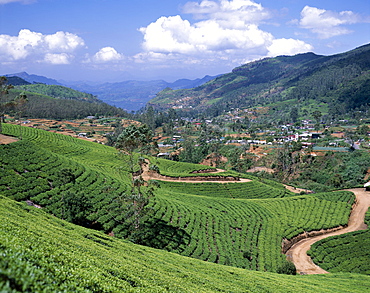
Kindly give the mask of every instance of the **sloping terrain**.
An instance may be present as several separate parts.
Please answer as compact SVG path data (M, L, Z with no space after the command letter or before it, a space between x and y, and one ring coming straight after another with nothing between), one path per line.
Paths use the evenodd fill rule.
M13 111L8 111L7 114L16 114L21 112L23 117L30 118L64 119L78 119L98 115L106 116L129 117L128 113L122 109L112 106L100 101L93 96L85 93L82 93L61 87L61 93L57 89L54 93L57 98L50 97L46 94L52 94L53 89L50 87L58 87L60 86L42 85L43 88L47 88L45 91L39 90L45 94L38 93L36 89L36 85L28 85L22 91L22 88L18 87L9 91L9 95L5 98L12 99L21 94L25 94L28 101L23 105L21 109L16 109Z
M41 210L0 196L0 217L2 224L0 228L0 291L6 292L198 292L318 292L366 292L370 285L370 277L356 274L333 274L325 276L290 276L264 272L251 271L209 263L167 252L137 245L108 236L101 233L74 225L47 214Z
M300 54L293 56L282 56L255 61L236 68L230 73L218 77L201 86L192 89L175 91L166 89L157 94L157 96L148 103L158 109L166 109L170 108L181 109L183 115L193 115L201 112L209 116L217 116L233 108L251 108L257 106L268 106L270 114L281 117L287 116L294 106L300 108L297 110L310 109L310 104L322 104L323 114L343 114L356 109L363 109L370 101L366 94L369 90L370 50L370 45L366 45L345 53L329 56L321 56L310 53Z
M346 224L354 197L350 192L341 192L294 196L280 184L266 180L262 181L248 174L249 181L244 183L183 183L163 182L148 206L152 211L135 241L139 243L212 262L256 270L276 272L285 262L285 257L281 252L281 244L284 238L289 239L302 232L334 227ZM60 218L88 227L93 227L119 237L128 237L119 206L119 198L128 190L130 183L128 160L127 156L118 156L114 148L32 128L4 124L5 133L18 136L22 130L23 140L9 145L0 146L2 177L0 181L0 193L14 199L22 201L28 200ZM194 175L193 171L199 170L199 165L191 164L182 165L178 162L152 160L158 164L159 169L163 168L174 175L178 174L170 165L175 164L180 174Z
M41 94L47 96L58 99L79 100L88 102L93 103L101 103L101 101L91 94L74 90L70 88L58 85L33 84L28 85L22 85L16 86L17 89L23 91Z
M68 86L80 91L88 92L98 96L98 98L107 103L131 111L131 110L136 111L144 107L148 101L154 97L158 92L166 88L177 89L192 88L201 85L214 77L206 76L201 79L197 79L193 80L185 79L178 80L172 83L161 80L142 81L130 80L119 82L107 83L91 84L80 82L69 83Z
M311 257L314 263L324 269L330 272L352 272L370 275L370 265L369 261L370 257L369 251L370 243L370 232L369 228L370 222L370 210L366 210L370 205L370 193L365 191L362 189L353 190L360 199L360 203L356 206L354 211L352 211L348 226L344 229L333 234L325 235L330 237L321 240L312 244L309 251L307 252ZM365 224L363 219L365 213ZM344 233L339 236L339 232Z

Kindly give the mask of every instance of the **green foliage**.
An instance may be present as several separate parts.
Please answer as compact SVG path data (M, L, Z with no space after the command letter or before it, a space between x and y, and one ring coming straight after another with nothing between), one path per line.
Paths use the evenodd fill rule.
M127 127L123 129L122 133L118 136L116 146L117 149L122 150L130 154L136 152L145 154L149 154L155 145L153 145L153 133L146 124L139 126L132 124Z
M331 274L323 276L283 276L275 273L257 272L208 263L159 250L149 248L128 243L101 233L70 224L45 213L41 210L26 206L0 196L0 249L0 291L5 292L152 292L229 292L232 287L232 292L318 292L365 292L370 285L370 277L353 274Z
M97 98L90 94L74 90L70 88L62 86L57 85L35 84L28 85L23 85L15 87L20 90L29 92L36 93L46 96L52 97L58 99L63 99L78 100L90 102L101 102Z
M347 223L351 206L349 203L353 193L332 193L331 201L310 195L279 198L257 199L260 189L255 189L254 199L245 199L245 195L240 192L240 198L231 198L226 192L222 198L221 186L215 183L212 189L210 184L195 184L169 183L161 183L161 189L158 190L153 206L155 213L154 217L168 223L172 226L185 231L190 237L190 242L181 244L169 242L165 249L187 256L221 264L231 265L254 270L269 271L275 271L285 262L285 256L281 254L281 245L283 237L289 239L305 231L318 230L324 228L330 228ZM271 188L271 198L278 191ZM249 258L245 258L246 252L249 252ZM339 201L334 201L336 197Z
M342 189L363 186L365 175L370 164L370 157L368 152L356 150L357 151L342 153L344 152L329 152L324 156L319 156L315 157L309 156L304 156L292 166L300 171L299 176L291 182L292 184L306 188L318 192L327 191L335 189ZM289 164L293 163L291 160Z
M349 272L370 275L370 266L369 261L370 255L369 251L370 243L370 230L366 229L337 236L333 236L322 240L312 245L310 250L308 253L317 265L330 272ZM370 209L366 214L365 222L369 227L370 223Z
M296 275L296 268L294 264L292 262L286 261L282 266L277 269L277 273L280 274L292 275Z
M157 165L159 169L160 174L168 176L175 177L189 176L194 173L198 171L206 170L210 169L211 170L216 170L216 168L192 163L182 162L167 160L159 158L155 158L157 159L151 159L151 161ZM196 174L197 176L201 174Z
M242 198L247 199L260 198L278 198L288 196L292 194L284 188L276 188L262 183L255 180L248 182L244 183L195 183L173 182L160 182L161 188L171 190L172 192L196 195L213 197L222 198Z
M25 94L21 93L17 96L9 96L9 92L13 87L12 85L8 83L7 78L1 75L0 80L0 134L2 131L3 115L7 112L16 110L20 110L21 107L27 102L27 98Z
M300 117L307 119L313 118L317 121L323 116L328 114L336 116L350 113L356 110L366 110L366 106L369 102L368 96L370 81L370 68L369 59L370 45L366 45L345 53L329 56L321 56L310 53L300 54L293 56L280 56L273 58L268 58L249 63L236 68L232 72L218 77L196 88L184 90L168 90L160 92L150 103L157 109L166 109L176 106L181 106L183 110L183 115L193 116L199 114L214 117L219 116L233 108L250 108L258 106L269 106L270 110L271 121L295 122Z
M125 157L118 157L115 149L102 145L36 129L22 127L23 140L9 145L0 145L0 167L3 175L0 180L0 193L18 200L30 200L55 216L122 237L127 237L138 243L148 245L211 262L255 270L275 272L285 262L285 256L281 254L281 243L284 238L289 239L305 231L316 230L335 227L347 223L353 197L351 193L340 192L325 194L294 196L285 190L280 184L246 175L253 181L244 183L229 183L222 185L215 183L193 185L163 182L160 189L154 191L155 195L142 205L148 212L138 223L129 206L138 205L138 198L134 197L139 193L154 192L135 182L135 190L132 190L131 171ZM161 170L173 171L172 176L185 173L195 176L228 176L239 173L189 174L191 171L207 167L151 158ZM21 127L6 124L4 129L7 134L18 135ZM137 223L142 228L136 229ZM248 258L244 257L249 252Z
M91 115L114 116L127 117L130 115L125 111L102 102L88 102L83 99L79 100L71 99L58 99L36 93L28 92L23 92L16 89L10 90L9 96L13 98L22 93L27 94L28 101L24 108L22 115L29 118L65 119L77 119L84 118Z

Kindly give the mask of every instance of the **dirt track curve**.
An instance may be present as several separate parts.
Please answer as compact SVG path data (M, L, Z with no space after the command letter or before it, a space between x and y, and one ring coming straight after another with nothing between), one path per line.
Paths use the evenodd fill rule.
M310 248L312 244L322 239L326 238L330 236L339 235L354 231L367 229L367 225L364 222L365 213L369 209L370 205L370 193L361 188L357 188L353 189L346 189L352 192L356 195L356 201L351 212L348 224L346 228L325 234L301 240L295 244L288 250L286 254L288 259L292 260L296 267L298 273L303 274L322 274L329 273L313 263L312 259L307 255L307 252Z
M147 181L152 179L154 180L158 180L172 182L198 183L204 182L221 183L242 182L247 182L252 181L249 179L239 178L239 180L211 180L204 177L199 176L189 177L190 178L195 178L192 180L190 179L188 180L183 177L175 178L177 177L170 177L159 174L157 172L153 172L149 170L149 161L145 161L147 163L142 165L142 171L143 171L141 175L144 180ZM216 171L211 173L214 173L212 174L218 173L226 171L221 169L216 169Z

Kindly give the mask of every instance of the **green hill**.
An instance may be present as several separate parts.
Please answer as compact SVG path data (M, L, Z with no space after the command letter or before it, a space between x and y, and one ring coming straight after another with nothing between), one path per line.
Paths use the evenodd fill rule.
M300 54L293 56L282 56L255 61L236 68L230 73L218 77L201 86L187 90L175 90L166 89L160 92L149 104L160 110L171 108L181 109L183 115L192 115L202 113L210 117L219 115L233 108L250 108L260 106L269 106L269 114L277 119L290 119L289 114L293 107L298 107L300 117L307 116L304 110L316 109L318 104L322 105L320 111L325 115L343 115L351 111L365 109L366 105L370 102L367 94L370 83L370 45L366 45L345 53L329 56L322 56L311 53Z
M61 93L62 96L55 98L48 95L49 91L47 90L43 93L39 93L31 90L40 85L27 85L27 86L22 87L18 86L14 89L10 90L8 97L10 99L15 97L20 94L26 94L28 101L22 108L22 117L31 118L62 119L77 119L84 118L88 116L110 116L129 117L128 113L122 109L112 106L100 101L93 96L88 94L82 93L72 90L69 92L70 89L59 86L45 85L41 85L42 88L46 88L59 87L66 91ZM7 112L11 114L15 113Z
M137 245L107 236L99 232L83 228L63 221L38 209L0 196L0 216L2 224L0 228L0 292L195 292L319 292L366 292L370 285L370 277L356 274L333 274L322 276L289 276L272 273L251 271L209 263L167 252Z
M82 92L63 86L57 85L35 84L30 84L28 85L20 85L16 87L18 89L22 91L36 93L58 99L79 100L88 102L101 103L101 101L91 94L86 93Z
M260 270L276 271L284 262L284 256L280 253L282 240L291 238L304 231L335 227L346 223L353 198L351 193L330 193L330 200L324 196L293 196L281 185L251 177L252 181L244 183L231 183L224 185L218 183L178 184L164 182L149 205L153 211L152 217L146 221L144 232L135 238L137 242L213 262ZM125 224L117 219L120 211L113 208L122 194L126 192L130 182L127 158L117 156L116 150L110 147L36 129L11 125L4 125L5 133L17 136L22 131L23 140L13 144L1 146L1 164L4 176L0 179L0 189L2 194L17 200L30 200L36 204L43 206L45 210L59 217L88 227L93 226L107 233L112 232L119 237L127 237ZM200 168L196 164L184 164L189 173ZM163 165L170 170L168 165L160 163L159 168Z

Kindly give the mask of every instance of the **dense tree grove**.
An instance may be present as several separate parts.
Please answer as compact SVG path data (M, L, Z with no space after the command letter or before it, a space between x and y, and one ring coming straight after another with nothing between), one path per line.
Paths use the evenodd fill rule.
M24 106L23 116L27 118L35 118L58 119L75 119L84 118L91 115L112 116L117 116L126 117L130 116L127 112L119 108L103 103L89 103L81 100L57 99L30 93L27 93L28 103ZM14 97L20 94L19 90L18 91L10 92L9 96Z
M62 86L57 85L35 84L31 84L29 85L22 85L15 87L19 90L31 92L40 94L46 96L52 97L58 99L65 99L78 100L90 102L100 102L96 97L91 94L86 93L74 90L70 88Z
M0 132L1 134L2 130L3 117L5 113L8 113L13 111L18 112L24 110L23 106L24 106L27 101L27 97L24 93L20 93L17 95L9 95L9 91L14 88L13 87L12 85L8 83L7 78L3 77L0 77Z

